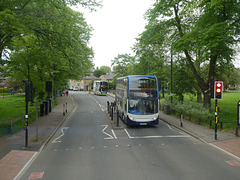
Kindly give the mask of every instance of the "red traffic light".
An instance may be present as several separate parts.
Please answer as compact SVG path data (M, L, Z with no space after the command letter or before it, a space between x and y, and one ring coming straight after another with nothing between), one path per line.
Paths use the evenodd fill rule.
M214 99L222 99L223 87L223 82L221 81L215 81L214 92Z
M218 83L215 85L219 88L223 87L222 86L222 83Z

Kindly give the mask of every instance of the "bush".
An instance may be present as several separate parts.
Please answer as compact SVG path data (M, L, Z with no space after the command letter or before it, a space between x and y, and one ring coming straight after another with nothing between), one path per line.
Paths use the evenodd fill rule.
M214 119L214 114L210 112L209 111L208 109L204 108L202 104L192 101L182 102L174 100L172 104L170 104L170 101L165 99L162 99L161 102L161 106L162 108L164 104L169 104L171 107L171 111L176 111L174 112L179 114L182 113L184 114L182 115L189 116L193 117L196 121L197 120L200 118L207 121L211 119Z

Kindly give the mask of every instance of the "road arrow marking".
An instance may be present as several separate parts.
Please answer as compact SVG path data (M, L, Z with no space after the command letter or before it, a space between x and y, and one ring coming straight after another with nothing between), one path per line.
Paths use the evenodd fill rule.
M105 132L105 131L108 127L108 125L101 125L104 127L102 131L102 132L109 137L105 138L103 139L113 139L115 138L111 135Z
M67 129L69 129L69 127L65 127L61 128L61 130L62 134L51 142L53 143L57 143L62 142L57 140L60 139L63 135L64 137L64 131L62 130Z

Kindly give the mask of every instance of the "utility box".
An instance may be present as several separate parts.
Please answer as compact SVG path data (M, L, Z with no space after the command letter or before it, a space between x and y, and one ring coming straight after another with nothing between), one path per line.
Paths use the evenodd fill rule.
M164 113L168 115L170 115L170 105L166 104L165 104L163 108L164 108Z

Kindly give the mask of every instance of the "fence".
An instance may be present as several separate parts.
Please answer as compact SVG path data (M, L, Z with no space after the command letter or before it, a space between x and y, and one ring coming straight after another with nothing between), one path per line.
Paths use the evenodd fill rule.
M8 127L8 133L11 134L17 131L23 127L24 122L25 118L24 120L24 115L22 115L22 116L14 120L11 120ZM31 111L29 113L29 119L32 119L34 111L35 112L37 111L35 110Z
M172 113L173 114L179 114L180 120L180 124L182 128L183 124L183 120L184 118L189 121L191 121L197 124L205 126L209 126L209 128L214 128L215 122L215 118L213 117L203 118L198 116L194 116L191 114L180 112L174 109L173 108L172 110L170 105L164 105L162 109L164 113L168 115ZM237 124L236 121L219 121L219 118L217 124L221 131L222 130L224 129L224 125L231 124ZM236 127L236 134L238 137L238 127Z

